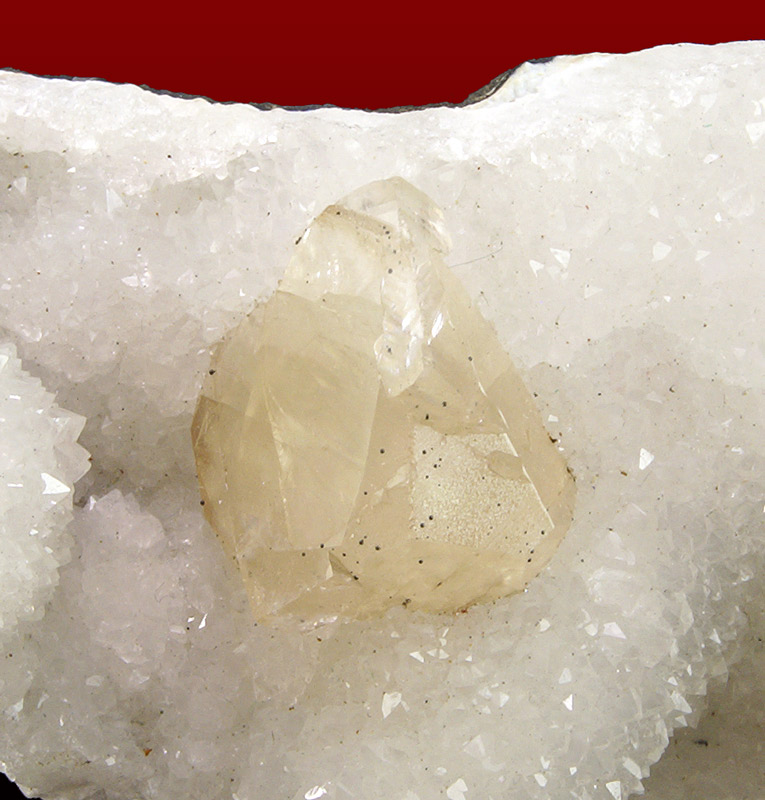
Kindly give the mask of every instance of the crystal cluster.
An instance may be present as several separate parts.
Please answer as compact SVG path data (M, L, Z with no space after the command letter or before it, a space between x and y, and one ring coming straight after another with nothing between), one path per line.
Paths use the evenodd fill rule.
M73 485L89 468L87 452L76 443L85 421L82 417L56 406L53 396L45 390L39 380L30 376L23 368L13 345L0 343L0 586L3 592L0 607L0 642L22 621L40 619L58 581L58 567L69 559L71 536L65 531L72 515Z
M765 44L754 42L713 47L673 46L625 56L592 55L524 66L478 104L388 115L323 108L300 113L169 97L132 87L0 73L0 338L16 346L1 374L0 451L15 465L1 488L0 763L31 797L118 800L389 797L399 799L622 800L646 788L656 800L680 798L682 762L673 758L646 777L679 728L700 722L707 696L719 721L747 712L747 735L711 720L676 753L703 752L715 778L703 784L705 800L743 797L758 780L763 719L761 622L764 579L765 357L762 349L765 233ZM554 556L524 591L454 613L433 614L396 605L381 615L330 622L319 628L255 624L240 570L215 539L201 502L189 431L212 353L258 303L252 322L260 325L300 235L313 218L357 187L399 175L441 206L454 249L441 256L512 359L555 446L577 478L574 517ZM16 359L67 409L88 419L78 439L93 457L88 473L51 509L43 472L70 487L85 463L69 447L80 422L60 431L55 410ZM742 666L725 694L719 685L738 657ZM31 493L19 506L11 489Z
M572 518L574 483L544 427L531 398L491 329L442 260L450 247L439 208L407 182L395 178L370 184L324 210L305 232L276 295L265 306L262 322L248 316L227 338L213 359L192 428L206 515L242 571L258 619L281 610L304 621L367 616L401 603L412 610L451 611L521 590L551 557Z

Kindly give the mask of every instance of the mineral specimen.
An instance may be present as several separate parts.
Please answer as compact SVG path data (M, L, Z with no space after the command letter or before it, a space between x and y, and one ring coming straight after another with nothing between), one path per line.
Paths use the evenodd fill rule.
M524 65L478 104L390 114L324 108L299 112L172 97L125 85L37 78L0 69L0 338L16 346L0 377L0 471L20 487L0 487L0 766L31 796L54 800L364 799L625 800L646 790L653 800L759 798L765 709L762 675L765 572L765 353L762 348L765 233L765 42L711 46L679 45L626 55L588 55ZM189 430L212 349L259 300L273 295L301 226L351 189L395 174L405 177L441 204L454 243L449 266L498 333L578 482L574 520L551 561L523 592L452 615L413 613L399 605L378 616L301 630L297 625L254 625L243 581L203 518ZM51 509L42 472L71 487L82 468L68 459L77 424L62 432L24 370L43 383L58 405L88 419L79 440L92 456L89 472ZM678 729L698 722L708 696L716 714L678 751L665 750ZM718 685L738 653L744 668L725 695ZM46 539L30 534L33 509L42 510Z
M396 604L434 612L453 610L520 591L551 557L571 521L575 483L545 429L532 400L491 328L442 259L450 246L439 207L400 177L368 184L321 213L302 236L279 288L264 310L262 322L250 315L224 340L214 357L191 428L206 514L230 555L238 562L258 619L281 611L309 622L342 616L366 617Z

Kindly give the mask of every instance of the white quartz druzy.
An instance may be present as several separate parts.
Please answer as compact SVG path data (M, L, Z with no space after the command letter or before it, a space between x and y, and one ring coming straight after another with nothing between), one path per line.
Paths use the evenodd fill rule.
M73 485L88 469L88 453L76 443L85 420L79 416L56 406L54 397L44 389L40 381L24 371L12 344L0 344L0 588L0 642L14 633L20 621L40 619L58 581L58 567L69 558L72 537L65 531L72 515Z
M480 103L391 114L322 109L300 113L169 97L131 87L0 74L0 330L61 405L88 419L80 438L94 462L77 486L72 552L41 618L18 604L0 639L0 760L20 784L43 798L155 799L453 798L623 800L638 790L677 728L698 721L708 689L742 656L732 709L751 708L751 730L762 724L755 690L742 702L746 676L757 675L757 634L745 630L762 598L765 357L762 338L765 285L765 44L754 42L714 47L674 46L623 56L593 55L522 67ZM434 615L397 608L376 619L331 624L309 633L254 625L234 563L216 546L200 506L190 434L193 413L214 344L274 292L297 239L313 216L362 185L399 175L441 206L454 246L446 261L515 363L550 436L578 479L574 521L555 555L524 592L458 614ZM7 537L28 552L31 504L0 510ZM713 785L724 786L758 760L737 735L738 748ZM47 500L43 471L68 487L73 479L29 455L23 463L38 470L35 503ZM50 577L64 554L30 561L30 588ZM14 453L38 440L11 432Z

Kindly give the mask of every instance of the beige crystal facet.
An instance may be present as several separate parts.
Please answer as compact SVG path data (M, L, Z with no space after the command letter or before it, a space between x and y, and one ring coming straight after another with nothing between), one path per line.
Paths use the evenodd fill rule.
M442 259L450 247L441 212L428 197L398 177L365 186L318 215L301 238L280 286L257 320L251 314L218 347L193 420L192 436L206 515L229 555L238 563L258 620L271 620L286 616L309 625L337 617L369 617L397 604L433 612L453 611L522 590L549 560L570 523L575 492L573 479L543 426L538 411L494 332Z

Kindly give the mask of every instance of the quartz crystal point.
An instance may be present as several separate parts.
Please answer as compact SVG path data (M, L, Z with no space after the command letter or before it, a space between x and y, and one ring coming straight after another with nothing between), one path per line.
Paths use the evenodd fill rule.
M192 435L206 516L231 557L237 562L259 621L283 614L309 624L340 617L369 617L397 604L433 612L451 611L520 591L549 560L571 521L575 483L546 431L531 398L494 332L442 259L450 246L441 211L428 197L399 177L369 184L323 211L303 234L279 288L260 314L247 317L218 347L194 417Z

